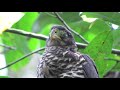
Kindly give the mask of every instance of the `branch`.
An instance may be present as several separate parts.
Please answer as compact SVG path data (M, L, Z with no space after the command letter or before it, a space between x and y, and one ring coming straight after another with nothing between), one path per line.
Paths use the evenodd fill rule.
M105 58L105 60L110 60L118 62L120 62L120 60L111 58Z
M120 55L120 50L116 49L112 49L112 53L115 54Z
M0 46L4 47L8 49L12 49L15 50L17 48L9 46L4 44L0 44Z
M82 43L76 42L78 48L83 49L84 49L89 45Z
M7 68L17 63L18 62L22 61L23 59L31 55L40 51L44 50L46 48L42 47L44 48L41 48L32 52L27 54L19 59L13 62L2 68L0 68L0 70Z
M7 30L4 32L8 32L17 34L25 36L39 39L44 40L46 40L48 37L42 34L37 34L29 32L25 32L27 31L16 29L12 28Z
M79 37L87 44L89 43L86 39L85 41L85 37L84 39L81 35L78 35L80 34L76 32L70 28L60 15L56 12L54 12L54 13L59 20L64 24L66 28Z
M25 36L39 39L44 40L45 40L49 37L41 34L37 34L29 32L23 31L24 30L12 29L12 28L5 31L6 32L22 35ZM79 48L84 49L89 45L85 44L76 42L76 43L78 47ZM114 49L112 49L112 53L115 54L120 55L120 50Z
M49 37L48 36L44 36L46 35L32 33L21 30L15 29L9 29L4 32L7 32L17 34L25 36L39 39L45 40ZM1 71L3 69L9 67L20 61L29 56L37 52L45 49L46 48L42 48L40 49L39 49L28 54L13 62L2 68L0 68ZM85 44L76 42L76 43L78 47L79 48L84 49L89 45ZM116 54L120 55L120 50L114 49L112 49L112 53L115 54Z

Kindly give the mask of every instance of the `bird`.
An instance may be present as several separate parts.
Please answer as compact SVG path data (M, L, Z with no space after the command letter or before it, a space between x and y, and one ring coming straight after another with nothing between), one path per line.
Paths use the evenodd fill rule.
M83 54L77 51L77 46L76 44L73 36L69 29L68 30L65 26L59 25L53 25L51 28L50 32L49 37L46 41L46 45L45 50L43 54L41 59L39 61L37 68L37 78L99 78L98 70L97 69L95 63L88 54Z

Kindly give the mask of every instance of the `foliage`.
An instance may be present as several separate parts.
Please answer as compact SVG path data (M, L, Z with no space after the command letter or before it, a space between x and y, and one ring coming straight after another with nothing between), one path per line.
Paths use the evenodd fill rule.
M18 12L0 12L0 34L4 31L11 27L12 25L21 19L24 15L24 13Z
M0 76L0 78L10 78L7 76Z
M59 12L59 14L71 28L77 32L81 35L88 41L89 41L88 47L84 49L80 49L81 52L87 54L89 54L93 59L95 62L98 69L98 71L100 75L100 77L102 77L108 73L106 72L112 71L110 70L116 71L120 71L120 63L116 64L116 61L109 60L105 60L105 58L110 58L120 60L120 57L117 55L111 53L112 48L119 49L120 51L120 45L119 47L120 41L120 31L119 27L120 23L120 13L116 12L85 12L81 13L77 12ZM24 16L16 23L11 27L14 28L24 30L30 32L43 34L47 36L48 36L50 31L50 27L55 24L62 24L55 16L52 12L26 12ZM16 60L28 53L29 53L38 48L46 46L45 45L45 41L43 40L39 40L34 38L26 37L23 36L10 33L3 33L1 36L3 44L10 46L12 46L16 48L15 50L9 50L6 52L4 52L7 64ZM26 58L20 62L10 67L9 69L13 71L17 71L21 69L22 67L27 65L30 59L30 57ZM74 34L73 34L76 41L82 43L84 43L84 41ZM114 24L118 25L118 29L114 29L112 26L112 24ZM89 22L90 18L97 18L91 22ZM87 19L86 20L82 17L85 15ZM114 67L115 65L117 66L115 67Z

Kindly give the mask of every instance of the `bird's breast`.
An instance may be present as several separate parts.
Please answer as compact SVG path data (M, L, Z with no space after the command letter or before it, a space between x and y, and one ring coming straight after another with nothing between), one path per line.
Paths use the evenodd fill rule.
M70 56L71 57L64 57L64 54L67 52L61 49L56 49L55 47L53 48L52 48L48 50L47 49L45 53L42 58L44 61L45 59L46 66L49 67L49 71L51 75L61 77L65 78L63 77L78 77L82 78L84 77L83 73L83 69L82 64L85 60L84 58L80 58L80 60L73 60L75 59ZM76 57L77 57L77 56L75 53Z

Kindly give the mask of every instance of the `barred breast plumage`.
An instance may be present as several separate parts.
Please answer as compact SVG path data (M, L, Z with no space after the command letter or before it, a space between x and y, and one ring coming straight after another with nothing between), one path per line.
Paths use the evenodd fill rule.
M74 77L79 78L84 78L84 74L82 66L83 65L81 64L86 62L84 58L83 58L81 54L77 55L79 54L75 53L74 54L73 56L71 52L70 54L70 51L67 50L60 47L50 46L52 47L47 47L43 55L42 60L40 60L40 63L38 67L39 69L38 68L39 72L38 70L39 73L42 72L40 73L42 74L38 74L38 77L55 78L76 78ZM68 56L71 55L70 57ZM41 67L41 71L40 70Z

